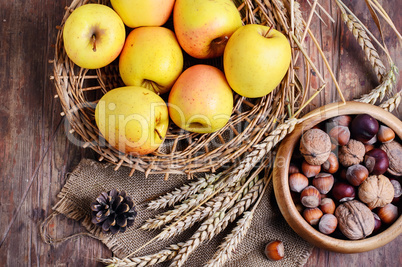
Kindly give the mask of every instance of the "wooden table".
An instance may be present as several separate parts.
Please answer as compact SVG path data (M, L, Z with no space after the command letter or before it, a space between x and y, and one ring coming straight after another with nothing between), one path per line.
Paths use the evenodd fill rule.
M111 252L100 242L87 237L78 238L53 246L43 243L39 234L38 226L51 212L51 208L57 201L56 196L65 182L66 174L83 157L97 158L93 152L75 146L66 139L65 126L60 115L61 109L58 99L54 98L55 90L51 80L52 66L49 62L54 56L54 47L57 31L56 26L60 24L64 11L64 7L70 5L70 0L36 0L26 1L0 1L0 123L0 186L1 190L0 215L0 266L94 266L98 257L111 257ZM317 36L334 71L346 98L350 100L358 97L378 84L370 66L364 58L364 54L353 37L340 20L340 16L334 0L325 0L320 2L337 22L333 23L320 11L326 26L315 17L311 29ZM306 266L402 266L402 235L392 242L385 246L370 252L347 255L330 252L315 248ZM59 216L50 226L50 232L58 238L84 230L77 222ZM390 52L396 64L402 69L401 43L388 25L382 21L384 36ZM340 99L328 73L324 72L328 85L324 92L312 102L308 109ZM364 1L344 1L369 28L378 35ZM398 29L402 30L401 0L381 1ZM318 60L319 57L312 43L308 41L308 49L313 58ZM306 20L309 8L305 1L301 0ZM324 70L324 64L318 63L319 70ZM401 89L402 82L399 81L397 88ZM402 117L401 111L396 115Z

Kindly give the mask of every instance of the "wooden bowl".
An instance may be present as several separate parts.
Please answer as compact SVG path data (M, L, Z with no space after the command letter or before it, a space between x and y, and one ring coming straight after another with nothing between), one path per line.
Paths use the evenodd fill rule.
M296 208L293 202L290 191L288 181L288 169L293 152L303 132L311 128L317 124L332 117L340 115L350 115L367 113L394 130L396 134L402 139L402 122L396 117L390 113L376 106L358 102L348 102L344 105L337 103L330 104L319 108L311 112L305 116L305 120L296 126L293 132L286 137L282 142L278 151L274 167L273 183L276 200L282 214L287 222L297 234L307 241L318 247L337 252L344 253L357 253L372 250L382 246L393 240L402 233L402 215L390 226L382 232L367 238L360 240L346 240L334 238L323 234L308 224Z

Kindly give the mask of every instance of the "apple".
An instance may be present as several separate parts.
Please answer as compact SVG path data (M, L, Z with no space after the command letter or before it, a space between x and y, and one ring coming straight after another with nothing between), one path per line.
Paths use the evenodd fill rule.
M169 29L162 27L141 27L132 30L127 38L119 59L119 69L120 75L125 85L131 85L145 87L159 94L165 93L169 91L178 77L181 73L183 68L183 53L174 33Z
M167 132L169 120L168 109L165 102L161 97L145 88L133 86L124 86L108 91L99 101L95 109L95 120L100 132L110 145L122 152L134 155L143 155L148 154L156 150L162 143Z
M181 46L190 56L201 59L218 57L222 55L227 41L236 29L242 26L242 22L241 17L234 3L230 0L217 0L213 1L197 0L176 0L173 13L174 30Z
M166 23L172 11L174 4L175 0L111 0L112 8L118 13L122 19L125 25L131 28L134 28L142 26L160 26Z
M229 121L233 107L233 93L227 82L223 72L213 66L199 64L201 65L195 65L187 69L180 75L169 94L168 102L169 116L176 125L185 130L200 133L209 133L214 132L222 128Z
M66 20L63 30L63 38L65 50L69 58L77 65L83 68L95 69L103 67L109 64L119 56L124 44L126 36L124 23L116 12L112 8L99 4L85 4L74 10Z
M291 48L288 40L282 33L266 26L250 24L241 27L232 35L228 42L223 56L224 70L227 79L232 89L240 95L251 98L255 98L265 96L277 87L285 75L289 67L291 59Z

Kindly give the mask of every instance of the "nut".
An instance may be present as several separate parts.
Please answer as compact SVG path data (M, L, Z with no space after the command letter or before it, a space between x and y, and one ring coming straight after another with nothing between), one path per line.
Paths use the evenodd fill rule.
M308 178L304 175L300 173L294 173L289 176L289 186L291 191L299 193L300 192L305 188L307 187L309 183Z
M370 115L368 114L358 114L352 121L350 126L351 136L355 139L362 142L367 142L371 139L377 134L379 127L378 121Z
M339 164L338 159L334 153L332 152L331 152L327 160L321 166L323 170L323 171L328 173L333 174L337 172L339 168Z
M367 204L370 209L373 209L377 207L382 207L389 203L393 200L394 194L394 188L392 184L388 178L383 175L372 175L367 178L359 187L358 192L359 199L363 202Z
M312 183L314 187L315 186L321 194L326 194L332 189L334 182L334 178L332 174L326 173L320 173L313 179Z
M303 156L308 163L312 165L320 165L324 163L328 158L331 151L331 143L329 135L323 131L319 129L308 129L302 136L300 142L300 151Z
M346 173L346 178L350 184L355 185L353 186L358 186L368 177L369 173L368 169L362 165L358 164L348 167Z
M301 193L301 202L305 207L310 208L318 207L321 201L321 195L317 188L316 188L313 186L307 186Z
M289 169L288 173L291 174L295 173L299 173L300 171L297 165L293 163L290 163Z
M319 206L320 210L325 214L333 214L335 210L336 207L334 201L330 198L322 198L321 202Z
M348 115L341 115L328 119L328 123L327 125L328 129L332 129L333 127L340 126L344 126L349 127L350 124L352 120L352 117Z
M309 178L316 176L321 170L321 165L312 165L307 162L308 161L303 161L302 166L302 171L304 175Z
M332 195L336 201L337 200L339 202L343 202L353 200L355 197L356 192L354 187L348 183L344 182L336 182L333 187L332 191Z
M322 211L318 208L308 208L303 211L303 216L306 221L311 225L317 225L320 219L323 215Z
M348 167L352 165L358 164L362 162L365 154L365 148L363 143L359 141L352 139L351 138L349 142L346 146L341 146L338 154L339 158L339 162L345 167Z
M267 244L265 248L265 253L266 257L270 260L275 261L281 260L284 256L284 246L282 241L276 240Z
M383 144L380 148L385 151L388 157L389 163L388 172L393 175L398 176L402 176L402 145L399 143L395 141L391 141L391 142Z
M344 126L338 126L340 125L336 126L330 130L329 135L333 144L342 146L347 144L349 142L350 138L350 131L348 127Z
M338 226L341 232L349 239L356 240L364 238L368 236L373 232L374 228L374 217L371 211L367 206L360 202L356 200L352 200L339 205L335 212L335 215L338 220Z
M366 153L364 160L365 165L371 174L378 175L382 174L386 172L389 166L389 160L386 152L383 150L379 148L374 148Z
M395 132L390 128L384 125L381 125L377 134L377 137L380 142L384 143L391 142L395 137Z
M373 211L372 215L373 214L375 220L375 224L374 228L373 233L377 233L380 229L382 224L380 217L375 213Z
M321 218L319 222L318 227L319 231L323 233L328 235L334 232L338 224L338 221L336 217L332 214L324 214Z
M398 215L398 207L390 203L379 209L378 208L377 215L380 217L381 221L385 223L386 224L390 224L394 222L397 219Z

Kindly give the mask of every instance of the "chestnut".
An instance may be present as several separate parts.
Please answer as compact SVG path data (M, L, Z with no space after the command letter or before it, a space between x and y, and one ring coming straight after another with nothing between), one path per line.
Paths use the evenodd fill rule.
M352 121L350 125L350 128L351 136L355 139L364 143L367 142L374 137L377 133L379 129L379 124L377 120L370 115L368 114L358 114Z
M386 152L383 150L379 148L374 148L366 153L365 156L364 161L365 165L371 174L377 175L384 174L387 170L389 166L389 160Z
M379 232L380 229L382 224L381 221L380 217L375 213L373 211L374 220L375 220L373 233L375 233Z
M354 186L358 186L368 177L369 173L368 169L362 165L358 164L348 167L346 173L346 178L350 184Z
M294 173L289 176L289 186L291 191L299 193L300 192L305 188L307 187L309 183L308 178L304 175L300 173Z
M381 125L377 134L377 137L379 141L383 143L387 143L393 141L395 137L395 132L390 128L384 125Z
M334 183L334 178L332 174L326 173L319 173L319 174L315 176L315 177L312 181L313 186L322 194L326 194L331 190Z
M327 160L321 166L321 167L323 171L328 173L333 174L337 172L339 168L339 162L337 156L334 154L336 153L331 152Z
M317 188L316 188L313 186L307 186L301 193L300 198L302 205L308 208L313 208L318 207L321 201L321 197L320 193Z
M397 203L402 194L402 189L401 184L397 179L391 178L389 179L394 188L394 197L392 201L392 203Z
M335 210L336 207L334 201L330 198L322 198L319 207L321 211L325 214L333 214Z
M394 222L397 219L398 215L398 207L390 203L386 205L385 206L378 209L377 214L381 220L383 222L386 224L390 224Z
M322 211L318 208L308 208L303 211L303 216L306 221L311 225L317 225L320 219L323 215Z
M328 235L333 233L337 227L338 223L338 221L336 217L332 214L324 214L321 218L319 222L318 227L319 231L323 233Z
M281 260L284 256L284 247L283 242L279 240L275 240L275 241L270 242L266 245L265 249L265 253L266 257L270 260L275 261Z
M321 170L321 165L312 165L307 162L308 161L303 161L301 168L304 175L309 178L316 176Z
M333 144L342 146L347 144L349 142L350 138L350 131L348 127L339 125L337 126L336 126L330 130L329 135Z
M347 201L352 200L354 199L356 195L356 191L354 186L350 185L349 183L343 182L336 182L333 187L332 192L332 194L335 200L336 200L339 202L343 202Z

